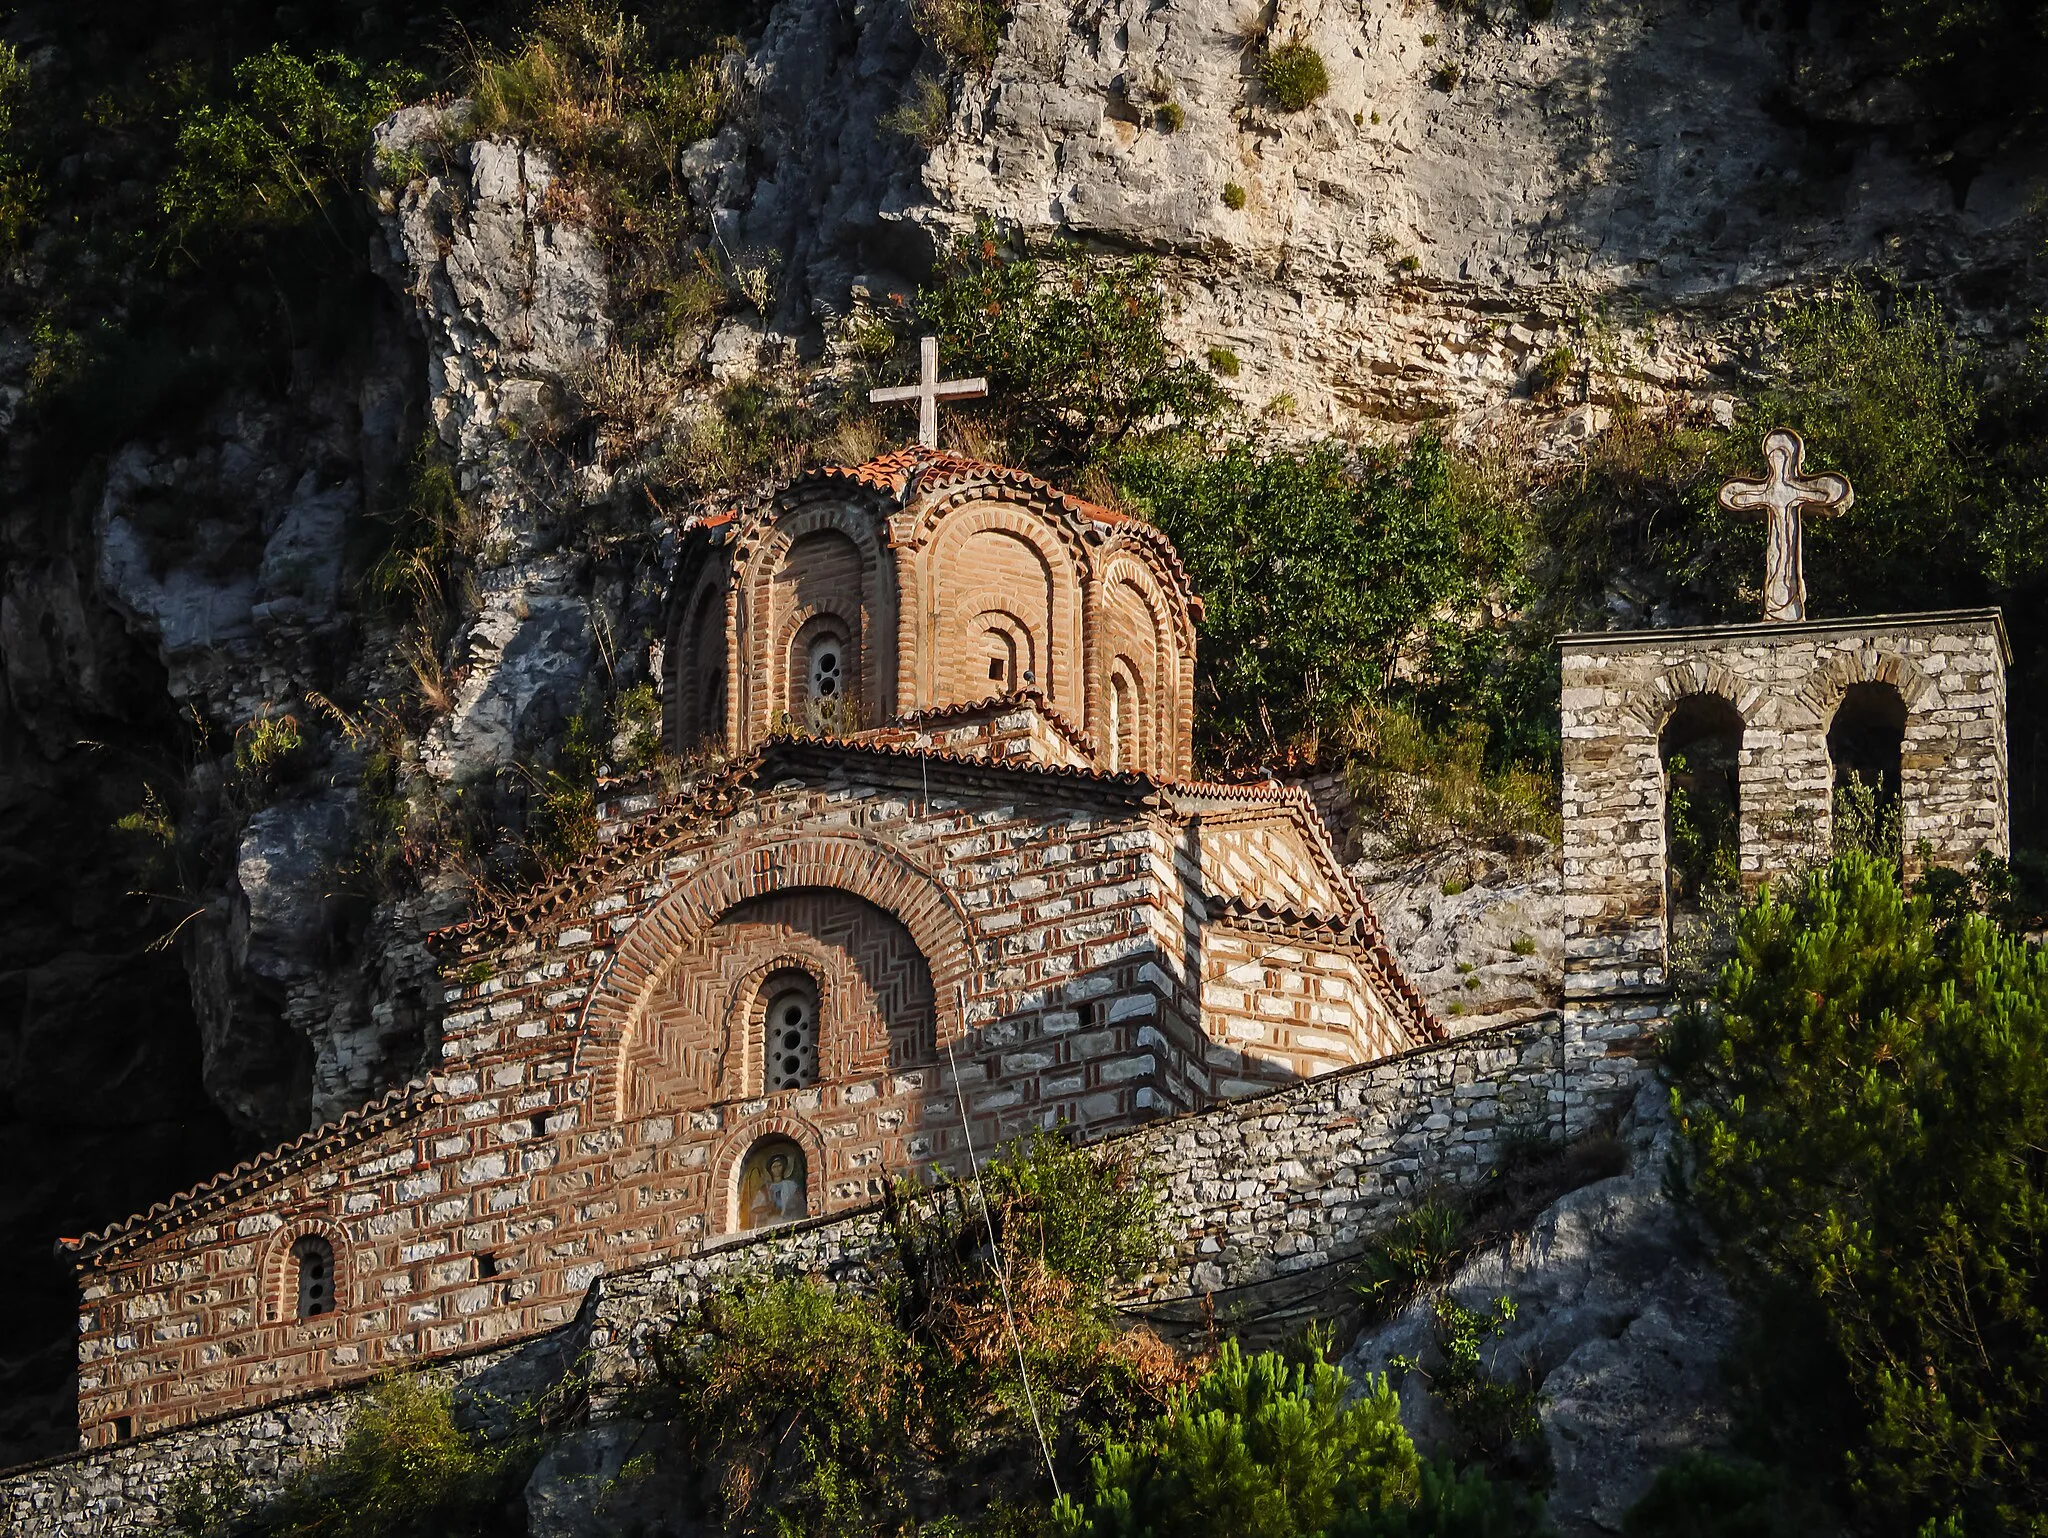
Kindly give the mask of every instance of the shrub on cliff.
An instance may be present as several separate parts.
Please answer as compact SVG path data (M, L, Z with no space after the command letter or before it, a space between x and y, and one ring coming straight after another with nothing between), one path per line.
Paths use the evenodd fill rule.
M1330 83L1327 68L1319 52L1307 42L1293 41L1269 48L1261 55L1258 66L1258 79L1267 96L1284 112L1301 112L1328 93Z
M957 417L990 437L988 452L1037 470L1067 472L1101 457L1146 429L1169 424L1196 425L1214 421L1228 401L1205 367L1182 354L1165 335L1166 298L1150 259L1099 259L1067 246L1038 255L1018 255L985 228L954 243L936 283L920 295L919 317L939 334L942 354L950 367L989 378L992 404Z
M1847 855L1785 893L1766 893L1740 917L1733 960L1673 1041L1674 1095L1694 1161L1689 1194L1721 1239L1721 1260L1738 1295L1753 1305L1755 1341L1742 1360L1746 1393L1781 1457L1838 1481L1871 1530L1909 1533L1940 1519L1966 1534L2029 1531L2048 1504L2048 1065L2048 957L1971 913L1938 928L1929 901L1903 893L1886 861Z
M1064 1495L1054 1509L1052 1531L1064 1538L1134 1538L1169 1533L1188 1538L1400 1538L1463 1534L1512 1538L1540 1531L1540 1509L1525 1496L1474 1471L1463 1476L1421 1461L1400 1420L1398 1400L1383 1378L1372 1380L1354 1397L1347 1376L1312 1343L1305 1360L1291 1363L1277 1351L1246 1357L1233 1340L1224 1344L1214 1365L1162 1415L1127 1439L1113 1439L1093 1461L1090 1494L1085 1501Z
M448 1390L417 1377L399 1376L379 1382L355 1413L341 1448L290 1477L276 1497L251 1507L239 1482L204 1470L179 1483L170 1501L171 1530L194 1538L449 1538L453 1535L524 1531L522 1489L532 1466L536 1443L523 1436L492 1442L457 1427Z

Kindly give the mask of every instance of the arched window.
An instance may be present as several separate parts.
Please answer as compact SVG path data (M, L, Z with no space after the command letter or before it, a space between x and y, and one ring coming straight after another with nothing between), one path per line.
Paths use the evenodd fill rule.
M1900 797L1902 752L1907 713L1903 698L1892 684L1858 683L1848 688L1828 730L1827 744L1833 770L1832 845L1835 852L1859 849L1897 865L1903 858L1903 835Z
M734 1228L742 1231L764 1228L800 1219L808 1215L807 1160L801 1147L790 1138L778 1135L761 1139L750 1148L740 1167L735 1195Z
M768 1001L763 1016L763 1085L768 1092L804 1088L816 1079L819 998L816 983L804 973L784 972L771 977L762 990Z
M1109 736L1110 766L1112 770L1134 770L1140 768L1141 716L1138 687L1127 663L1120 657L1112 669L1109 699Z
M1665 840L1667 899L1671 909L1697 911L1708 897L1739 885L1740 811L1739 765L1744 725L1734 705L1716 695L1695 694L1681 700L1660 735L1659 746L1665 781Z
M334 1255L330 1242L316 1235L308 1235L295 1242L290 1253L297 1298L296 1317L302 1319L314 1318L332 1312L335 1307Z

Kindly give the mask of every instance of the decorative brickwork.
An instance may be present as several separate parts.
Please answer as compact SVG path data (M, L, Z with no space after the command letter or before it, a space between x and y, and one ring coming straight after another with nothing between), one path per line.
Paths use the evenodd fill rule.
M89 1445L563 1328L600 1275L713 1244L768 1221L865 1207L894 1175L953 1173L1030 1125L1114 1130L1400 1050L1438 1034L1304 796L1275 787L1185 784L1195 607L1177 560L1157 532L1015 474L942 455L910 454L853 472L825 472L699 530L681 565L667 674L670 740L737 754L669 792L656 781L606 787L597 850L536 889L442 935L447 994L439 1068L426 1083L167 1206L81 1240L80 1431ZM332 1246L333 1309L302 1318L286 1283L292 1244L316 1233ZM770 1009L779 1003L799 1021L770 1067Z
M798 729L840 736L887 733L939 710L1031 695L1051 718L1075 724L1065 742L1029 740L1028 749L1105 768L1184 778L1190 771L1195 601L1172 547L1150 526L1065 494L1030 476L945 453L915 448L852 470L829 469L801 477L760 502L695 524L678 567L664 667L668 740L680 752L711 744L744 754L778 730ZM843 647L843 666L820 672L821 650Z
M1465 1036L1198 1114L1177 1117L1129 1131L1125 1142L1158 1185L1165 1242L1154 1270L1126 1301L1139 1309L1199 1315L1206 1294L1221 1311L1324 1279L1426 1190L1477 1183L1512 1146L1579 1135L1627 1105L1643 1081L1646 1065L1624 1046L1573 1032L1554 1014ZM649 1338L712 1289L748 1277L813 1273L857 1287L889 1240L875 1204L605 1274L559 1333L514 1349L485 1347L450 1359L435 1371L471 1383L477 1396L514 1404L552 1384L578 1358L592 1381L592 1418L608 1418L647 1367ZM0 1479L0 1528L25 1538L91 1533L110 1538L160 1531L169 1494L181 1476L231 1466L261 1495L298 1462L338 1447L357 1402L355 1390L291 1394L265 1411L222 1416L205 1424L145 1432L143 1441L104 1446ZM713 1155L715 1182L729 1181L738 1141Z
M1583 1009L1663 989L1666 964L1666 789L1659 735L1685 702L1705 696L1731 710L1739 726L1739 866L1744 886L1753 886L1829 848L1837 767L1829 749L1830 729L1856 685L1894 702L1904 725L1895 760L1903 852L1909 877L1926 861L1960 867L1981 851L2007 853L2005 670L2011 654L1996 610L1563 637L1564 847L1567 998Z

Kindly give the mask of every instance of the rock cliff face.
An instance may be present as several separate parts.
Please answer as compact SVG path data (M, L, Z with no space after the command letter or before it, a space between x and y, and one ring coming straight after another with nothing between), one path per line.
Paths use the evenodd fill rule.
M1628 1156L1623 1172L1569 1192L1541 1212L1529 1226L1465 1263L1445 1286L1450 1297L1485 1316L1504 1298L1514 1305L1513 1321L1486 1350L1483 1368L1500 1381L1521 1382L1535 1391L1542 1440L1554 1478L1547 1509L1557 1529L1570 1537L1621 1531L1623 1516L1648 1490L1657 1470L1685 1452L1709 1450L1725 1441L1730 1426L1719 1366L1736 1341L1739 1317L1691 1222L1662 1190L1673 1134L1661 1084L1646 1082L1620 1131ZM1362 1334L1343 1360L1354 1380L1389 1372L1400 1392L1404 1422L1425 1452L1459 1452L1457 1429L1428 1385L1433 1336L1429 1302L1422 1299L1390 1323ZM1397 1359L1420 1362L1420 1371L1406 1371Z
M542 155L502 141L461 145L460 108L413 108L378 129L385 156L439 141L435 174L384 190L372 263L387 281L344 356L297 355L288 379L194 403L186 430L131 442L61 485L28 481L23 443L8 445L0 631L0 838L17 870L0 897L11 945L0 1047L9 1104L0 1138L21 1178L0 1208L11 1344L0 1348L0 1398L30 1409L1 1433L0 1455L64 1446L65 1276L42 1258L52 1234L104 1221L407 1077L432 1051L436 1009L420 935L460 912L465 879L450 869L399 901L349 876L365 833L368 749L312 698L395 699L411 687L401 625L361 598L365 543L391 514L422 428L435 433L475 518L470 588L447 596L445 704L403 768L423 786L482 795L515 764L544 762L600 670L614 684L651 676L664 585L665 521L640 487L632 452L563 447L595 424L594 396L658 396L612 342L604 258ZM2003 325L2040 168L1993 163L1964 180L1887 148L1898 105L1837 68L1825 4L1803 24L1748 0L1565 1L1544 21L1374 0L1361 7L1203 0L1017 4L992 70L953 82L947 131L929 151L882 125L932 61L902 0L781 0L745 59L735 120L687 154L691 198L727 253L767 275L763 313L704 335L696 363L714 380L794 358L830 365L845 317L912 291L937 251L981 219L1159 256L1183 344L1240 360L1226 386L1285 429L1371 431L1449 412L1463 430L1508 426L1534 450L1595 430L1615 394L1714 405L1758 296L1872 261L1944 283L1988 333ZM1440 1009L1494 1017L1546 997L1555 875L1479 871L1462 897L1438 869L1374 873L1382 910ZM214 832L198 868L145 875L134 839L112 827L169 782ZM1309 40L1329 65L1331 91L1308 111L1283 114L1260 96L1256 39ZM250 722L294 711L307 741L275 777L237 769L236 744ZM1569 345L1581 377L1540 407L1524 387L1535 361ZM12 422L30 351L0 338L0 414Z
M1305 430L1496 414L1553 346L1602 361L1603 389L1647 399L1711 395L1740 352L1739 319L1760 295L1872 262L1945 282L1993 321L2025 251L2027 216L2043 167L1994 163L1963 183L1888 147L1912 103L1847 67L1839 18L1823 4L1799 27L1776 7L1663 0L1627 5L1565 1L1543 20L1392 3L1264 7L1245 0L1071 4L1029 0L1015 7L994 69L957 89L948 134L922 163L875 123L915 52L898 7L784 3L746 70L756 108L744 125L710 146L701 190L727 243L784 252L776 328L793 335L842 313L889 265L911 274L953 235L990 216L1039 239L1060 236L1158 253L1179 293L1182 340L1232 349L1241 366L1230 387L1252 408L1279 407ZM1330 92L1308 110L1286 114L1265 101L1255 78L1259 37L1311 42L1329 67Z

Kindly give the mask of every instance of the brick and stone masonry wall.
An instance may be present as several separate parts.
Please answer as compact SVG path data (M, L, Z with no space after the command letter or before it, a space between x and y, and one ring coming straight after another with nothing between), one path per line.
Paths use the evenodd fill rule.
M1261 965L1281 1014L1256 1013L1232 1041L1205 1035L1179 867L1186 830L1132 787L1062 804L1078 787L1004 784L1012 799L818 774L793 778L652 842L529 928L490 948L450 1001L437 1082L360 1132L131 1234L81 1269L80 1424L88 1440L115 1441L121 1419L140 1432L563 1326L594 1276L732 1232L737 1164L761 1136L794 1137L806 1151L810 1212L831 1213L870 1201L885 1170L965 1169L960 1100L981 1147L1026 1125L1062 1121L1099 1131L1209 1103L1222 1088L1269 1084L1394 1051L1412 1038L1361 948L1272 946ZM769 1093L761 1084L750 1016L717 1003L792 964L810 967L828 1004L847 1000L846 1019L825 1022L817 1084ZM317 1233L335 1252L336 1309L313 1319L294 1318L289 1257L294 1240ZM1355 1033L1325 1032L1295 1011L1343 1009L1350 991ZM777 894L793 887L839 894L791 905Z
M1658 742L1665 723L1687 695L1712 695L1732 705L1744 723L1739 760L1740 866L1749 887L1828 847L1834 774L1826 736L1850 687L1870 683L1896 689L1906 709L1899 798L1909 875L1917 869L1923 840L1934 863L1961 867L1980 851L2007 853L2006 670L2010 652L1996 610L1569 636L1561 639L1566 986L1568 1007L1655 991L1665 982L1665 786Z
M1167 1248L1140 1295L1160 1303L1248 1287L1343 1262L1423 1193L1478 1183L1513 1143L1581 1135L1626 1106L1648 1071L1637 1034L1582 1031L1552 1013L1323 1076L1255 1099L1146 1126L1121 1135L1145 1166L1158 1172ZM79 1454L0 1479L0 1524L18 1538L106 1538L153 1529L169 1485L181 1474L227 1461L260 1492L275 1485L279 1470L337 1445L356 1396L343 1393L282 1404ZM765 1274L857 1275L885 1241L879 1211L867 1208L599 1278L571 1330L576 1347L587 1343L594 1413L598 1415L645 1368L647 1340L681 1309L722 1284ZM537 1351L531 1344L448 1368L468 1375Z

